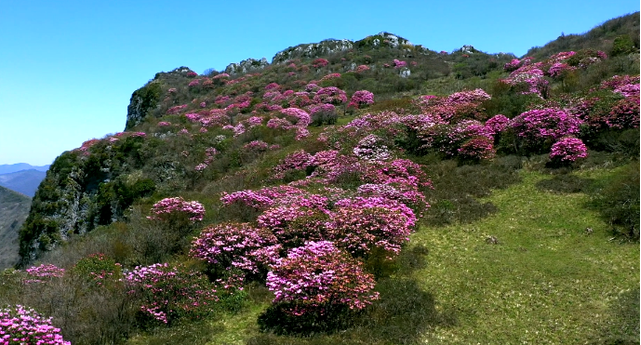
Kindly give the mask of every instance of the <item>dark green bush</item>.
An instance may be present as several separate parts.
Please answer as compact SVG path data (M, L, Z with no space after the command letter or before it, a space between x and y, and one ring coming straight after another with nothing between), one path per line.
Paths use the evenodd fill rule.
M598 210L611 227L614 234L625 237L634 241L639 241L640 212L639 211L640 200L639 195L640 186L639 181L639 161L633 161L624 168L621 172L609 179L603 181L593 189L592 194L593 199L591 205Z

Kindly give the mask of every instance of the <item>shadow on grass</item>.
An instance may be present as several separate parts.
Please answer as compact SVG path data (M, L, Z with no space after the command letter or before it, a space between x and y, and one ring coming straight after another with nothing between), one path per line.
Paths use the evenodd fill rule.
M494 189L502 189L520 181L518 171L522 166L522 158L515 156L507 156L503 157L497 157L494 161L471 165L458 165L456 161L442 161L427 165L427 173L432 180L434 189L425 190L426 196L432 207L427 210L424 221L432 226L443 226L454 223L470 223L486 217L498 211L495 205L490 202L481 202L476 199L489 196Z
M588 187L594 182L594 179L582 178L577 176L562 174L564 175L557 175L550 179L542 180L536 183L536 188L541 191L566 194L564 193L577 193L586 192Z
M614 301L610 307L610 311L611 317L607 326L601 332L599 336L600 339L591 343L593 345L632 345L640 343L640 288L635 289L621 294L618 299Z

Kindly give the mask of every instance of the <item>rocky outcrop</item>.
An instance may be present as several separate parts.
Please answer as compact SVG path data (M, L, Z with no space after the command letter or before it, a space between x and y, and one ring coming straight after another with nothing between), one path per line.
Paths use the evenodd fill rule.
M164 91L163 85L176 79L196 76L197 74L187 67L181 66L169 72L160 72L155 75L154 79L150 80L146 85L133 92L127 110L127 117L125 130L129 130L143 122L146 117L158 107Z
M325 40L318 43L302 44L292 47L290 47L278 53L273 57L272 62L274 64L279 64L287 62L289 60L297 58L316 58L353 49L354 45L354 42L345 39L341 40L331 39Z
M244 60L239 63L232 63L228 65L225 69L225 73L232 75L241 74L247 73L263 69L270 64L265 57L259 60L251 58L247 58L249 59Z

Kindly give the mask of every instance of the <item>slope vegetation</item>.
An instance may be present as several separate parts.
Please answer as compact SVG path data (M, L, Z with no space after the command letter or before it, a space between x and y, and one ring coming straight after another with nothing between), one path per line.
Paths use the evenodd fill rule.
M487 54L467 45L454 52L434 52L387 32L356 41L328 41L291 47L277 54L271 62L252 59L201 75L185 67L162 73L132 94L125 132L89 141L57 158L35 195L29 216L20 230L21 269L4 271L0 299L11 316L23 304L52 319L64 338L74 343L185 344L304 344L525 343L638 343L639 231L639 51L633 44L622 54L615 45L604 51L592 46L519 59L505 54Z

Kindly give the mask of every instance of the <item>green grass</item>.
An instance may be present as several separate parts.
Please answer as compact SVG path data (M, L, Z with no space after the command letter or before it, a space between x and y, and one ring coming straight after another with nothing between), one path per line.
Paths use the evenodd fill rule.
M438 228L424 228L412 238L413 244L422 244L430 249L426 268L416 271L414 276L425 290L433 292L436 302L436 310L454 310L457 325L446 329L438 328L424 336L429 343L444 344L478 343L483 344L573 344L593 342L603 339L632 339L638 342L638 310L621 318L617 301L636 292L638 304L639 278L639 245L612 241L605 224L596 213L588 210L584 206L588 197L580 193L559 194L539 190L535 186L539 181L550 178L540 173L524 172L522 182L497 192L488 198L499 210L496 214L475 223ZM493 235L499 244L489 244L485 239ZM590 236L586 232L587 227L594 229ZM589 177L598 177L595 171Z
M639 245L614 239L597 212L586 207L589 195L541 188L553 177L540 172L520 171L521 181L478 201L492 203L498 208L496 213L474 222L443 227L425 226L412 236L411 242L399 260L399 268L389 277L380 279L377 288L382 298L356 321L353 328L333 334L301 338L261 334L256 323L257 316L268 306L270 292L259 288L250 293L252 302L237 314L223 316L200 326L164 330L131 339L128 344L193 343L220 344L413 344L418 343L441 344L639 344ZM617 168L584 171L570 175L585 180L599 180L618 172ZM491 235L499 241L495 244L486 241ZM590 235L585 231L588 227L594 229Z

